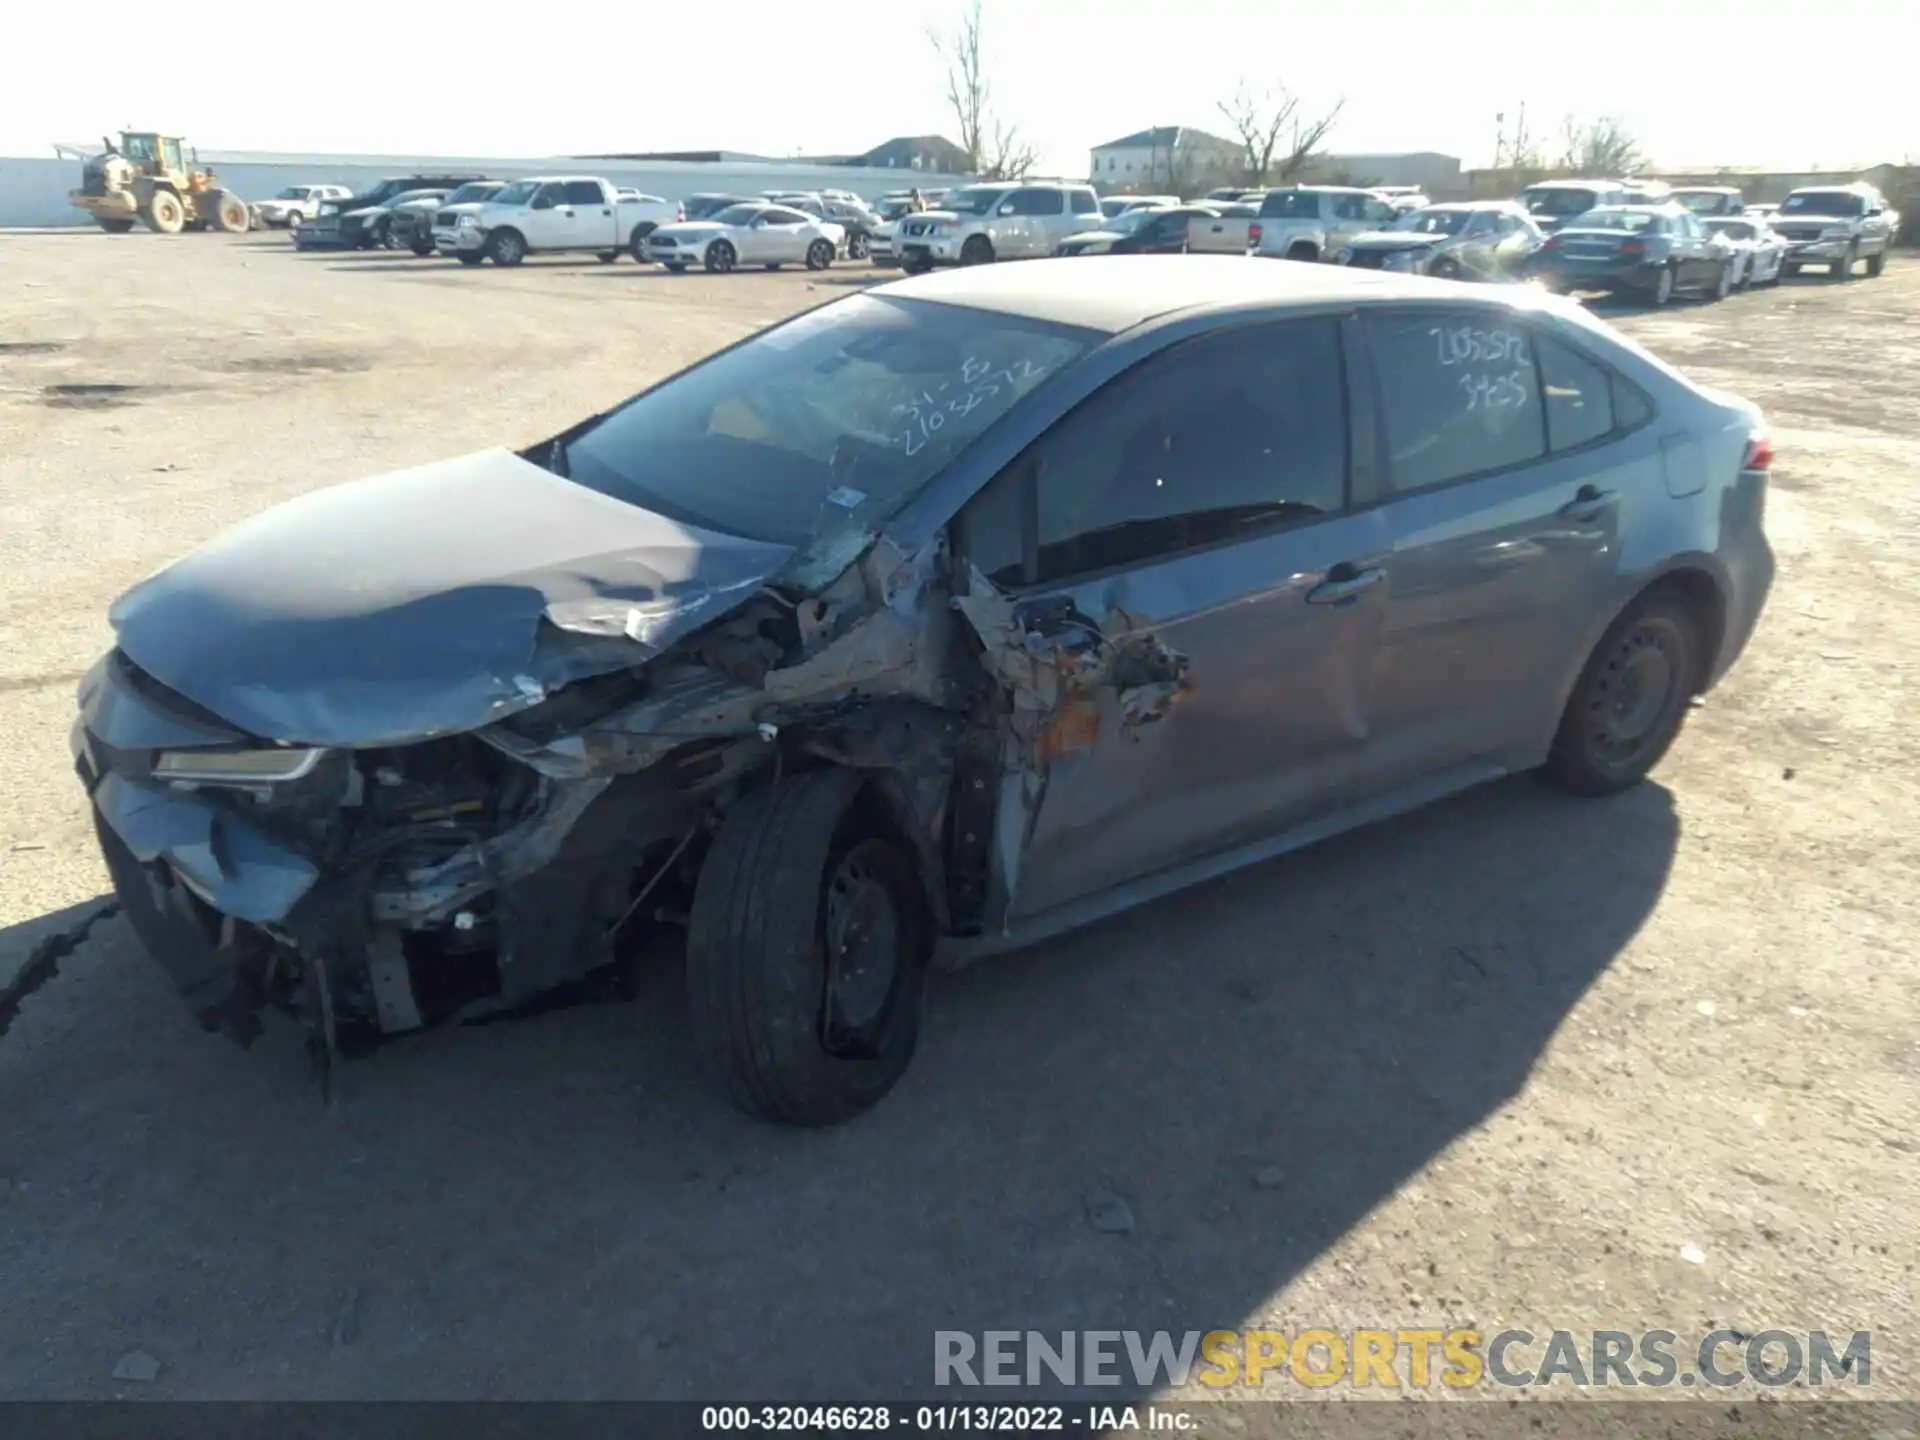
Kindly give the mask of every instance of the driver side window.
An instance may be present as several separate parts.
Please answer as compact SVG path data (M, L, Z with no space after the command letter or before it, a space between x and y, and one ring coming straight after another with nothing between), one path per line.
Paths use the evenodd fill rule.
M1135 565L1339 511L1345 505L1347 425L1338 321L1315 319L1244 326L1187 341L1148 358L1084 401L977 495L959 517L959 536L968 561L1003 586L1044 584Z
M540 186L531 200L531 209L549 209L561 203L564 192L563 187L558 183L551 183Z

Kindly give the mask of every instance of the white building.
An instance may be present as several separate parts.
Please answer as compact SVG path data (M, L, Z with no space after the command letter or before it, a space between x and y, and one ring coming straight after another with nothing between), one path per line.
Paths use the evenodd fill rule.
M1223 170L1238 170L1244 166L1244 149L1237 143L1188 126L1158 126L1116 139L1091 150L1091 182L1103 189L1168 187L1175 190L1199 177Z

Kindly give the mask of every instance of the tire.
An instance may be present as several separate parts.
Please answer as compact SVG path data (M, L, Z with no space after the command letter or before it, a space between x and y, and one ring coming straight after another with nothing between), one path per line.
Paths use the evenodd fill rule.
M1788 262L1783 260L1777 273L1776 280L1793 277L1799 275L1800 267L1798 263Z
M1301 242L1291 246L1285 254L1285 258L1290 261L1311 263L1319 261L1320 255L1318 249L1309 243Z
M1866 266L1866 277L1871 278L1877 278L1883 273L1886 259L1886 249L1884 248L1879 252L1867 259Z
M455 257L463 266L476 267L482 264L487 257L482 253L475 251L458 251Z
M602 264L612 264L618 260L620 252L616 250L604 250L596 253L595 259Z
M245 202L239 197L228 192L220 191L208 197L210 207L207 212L211 228L222 233L246 233L251 227L251 213Z
M179 234L185 226L184 207L178 197L168 191L155 191L142 211L140 218L148 228L158 233Z
M1442 256L1429 267L1428 273L1430 277L1453 280L1461 279L1461 270L1458 261L1451 257Z
M964 266L968 266L992 263L996 258L994 248L990 240L984 235L976 235L971 237L963 244L958 262Z
M686 969L694 1041L731 1102L750 1115L785 1124L819 1127L845 1121L873 1106L897 1083L913 1056L924 1006L931 929L912 862L865 821L857 772L829 768L795 776L746 797L726 816L702 868L689 916ZM835 986L830 981L834 958L853 955L867 962ZM845 1008L830 999L837 987Z
M1656 587L1630 604L1597 644L1573 689L1542 773L1552 783L1577 795L1600 796L1618 793L1639 782L1662 758L1680 730L1704 669L1698 617L1689 602L1675 590Z
M1858 258L1856 247L1850 245L1843 260L1830 266L1829 278L1836 282L1845 282L1851 279L1853 267Z
M416 239L410 245L411 252L418 258L430 258L436 253L436 247L433 241L429 239L424 241Z
M1730 261L1721 267L1715 283L1713 294L1713 300L1718 301L1726 299L1733 289L1732 274L1732 265Z
M497 265L511 267L521 265L526 255L526 244L522 235L514 229L503 229L492 232L483 248L487 258Z
M808 246L805 262L808 269L817 271L829 268L835 259L835 247L830 241L823 239L816 239Z
M1662 269L1654 290L1651 295L1651 303L1656 306L1665 306L1671 301L1675 288L1675 276L1671 265Z
M730 273L734 268L737 258L737 251L727 240L715 240L708 248L704 257L704 267L710 273Z
M670 262L663 262L668 271L675 274L684 274L688 268L688 262L682 261L674 261Z
M97 223L102 230L111 234L123 234L128 233L133 229L136 222L130 219L118 218L104 218L97 218Z
M848 258L852 260L858 260L867 258L870 251L870 243L869 238L864 232L855 232L848 239Z
M649 263L645 248L646 239L658 228L654 222L644 221L637 224L629 237L627 248L628 252L637 263L644 264Z
M906 275L917 275L927 273L934 268L930 258L909 255L901 257L900 267Z

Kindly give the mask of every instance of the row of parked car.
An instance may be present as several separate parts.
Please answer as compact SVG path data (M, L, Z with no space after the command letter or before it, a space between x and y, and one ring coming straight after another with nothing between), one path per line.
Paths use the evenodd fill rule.
M1635 291L1660 304L1683 292L1720 295L1751 285L1772 283L1811 264L1844 279L1862 262L1869 276L1880 274L1900 219L1876 189L1864 184L1796 190L1779 207L1751 205L1732 187L1672 188L1651 183L1569 180L1530 186L1513 200L1431 203L1419 192L1303 184L1264 191L1216 191L1198 202L1171 196L1097 197L1089 186L979 185L955 192L937 212L905 216L871 242L875 259L914 271L1038 255L1214 252L1341 264L1467 280L1538 280L1556 289Z
M1863 263L1869 276L1880 274L1900 220L1879 192L1866 184L1796 190L1778 207L1749 204L1734 187L1671 188L1652 182L1556 179L1528 187L1512 200L1432 203L1417 190L1318 185L1216 190L1200 201L1169 195L1100 197L1091 185L1071 182L993 182L946 191L894 191L871 203L845 190L703 193L676 202L584 174L510 180L454 175L386 179L359 197L336 185L292 186L254 208L261 224L288 226L299 249L384 247L512 266L534 253L588 252L609 263L626 253L639 263L723 273L743 266L824 268L843 258L899 266L909 272L1011 259L1129 253L1215 253L1322 262L1474 281L1536 280L1556 289L1632 291L1660 304L1683 293L1719 296L1818 265L1842 279Z

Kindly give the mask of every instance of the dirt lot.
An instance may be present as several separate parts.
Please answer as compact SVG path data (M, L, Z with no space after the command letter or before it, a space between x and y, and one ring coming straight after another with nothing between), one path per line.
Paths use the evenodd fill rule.
M1873 1394L1920 1396L1914 1198L1920 1191L1920 1023L1915 656L1919 651L1920 262L1842 287L1818 279L1619 322L1688 372L1766 405L1781 449L1768 516L1781 574L1757 640L1649 786L1608 804L1575 803L1519 780L1215 884L1079 936L939 982L923 1052L901 1090L870 1117L835 1133L789 1134L742 1120L705 1089L682 1037L680 983L667 965L645 976L640 1000L415 1039L354 1068L337 1111L323 1112L290 1029L245 1053L195 1032L117 918L100 918L17 1009L0 1045L0 1396L895 1398L930 1388L934 1329L1384 1326L1873 1331ZM107 643L106 606L120 590L230 521L319 484L551 432L760 324L860 281L853 273L670 277L621 265L537 263L511 273L382 256L295 256L282 238L0 236L0 747L0 944L13 958L96 917L106 888L65 749L76 677ZM1097 1231L1086 1198L1104 1189L1125 1200L1130 1233ZM147 1385L110 1378L128 1351L160 1362Z

